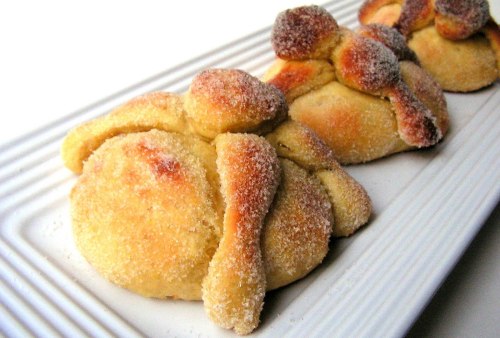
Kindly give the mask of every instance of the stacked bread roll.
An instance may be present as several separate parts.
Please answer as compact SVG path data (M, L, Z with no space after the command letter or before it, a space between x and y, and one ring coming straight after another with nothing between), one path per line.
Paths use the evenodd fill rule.
M401 151L432 146L441 140L448 128L448 116L446 104L441 87L419 66L414 54L407 47L404 39L396 30L379 26L366 26L355 32L339 26L330 13L318 6L305 6L284 11L278 15L272 30L272 43L277 59L264 76L263 80L276 86L284 93L289 104L289 114L292 119L310 127L332 148L338 160L344 164L366 162Z
M234 329L238 334L246 334L257 328L266 290L283 286L305 276L321 262L328 251L331 236L348 236L368 221L371 211L370 200L364 189L340 167L331 150L308 128L287 118L287 103L282 93L276 88L240 70L210 69L199 73L193 80L188 92L183 95L155 92L133 99L104 116L80 125L69 132L62 145L62 157L66 166L80 176L70 194L74 238L79 251L97 271L113 283L148 297L202 300L208 316L221 327Z
M375 23L397 28L408 40L408 45L417 55L423 67L428 70L444 90L458 92L468 92L477 90L494 82L500 76L500 30L494 20L490 15L488 0L420 0L416 1L406 0L365 0L359 12L360 22L364 24Z

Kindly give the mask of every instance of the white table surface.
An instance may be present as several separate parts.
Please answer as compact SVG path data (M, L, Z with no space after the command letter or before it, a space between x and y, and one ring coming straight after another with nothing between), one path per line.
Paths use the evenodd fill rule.
M46 1L19 1L1 2L0 8L0 146L54 120L191 58L272 24L277 13L287 8L310 3L302 1L253 1L243 2L216 0L193 3L185 1L178 3L163 1L88 1L76 3L50 0ZM500 333L500 291L498 287L500 283L500 209L498 206L477 237L408 335L416 337L498 337ZM491 1L492 11L499 22L500 16L500 1Z

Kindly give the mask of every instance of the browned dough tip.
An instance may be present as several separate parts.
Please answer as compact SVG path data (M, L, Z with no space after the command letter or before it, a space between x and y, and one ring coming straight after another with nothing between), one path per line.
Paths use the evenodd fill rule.
M300 60L310 58L328 58L332 47L335 45L338 28L337 23L330 13L321 7L317 6L306 6L290 9L280 13L277 17L272 30L271 42L277 56L283 59L292 60Z

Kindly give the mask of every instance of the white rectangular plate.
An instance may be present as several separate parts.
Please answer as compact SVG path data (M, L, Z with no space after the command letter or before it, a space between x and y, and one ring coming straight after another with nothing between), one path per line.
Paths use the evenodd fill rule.
M374 203L374 215L369 225L350 239L335 240L324 263L306 278L281 290L268 293L260 327L254 334L258 336L275 337L286 335L301 336L320 336L387 337L403 335L459 258L497 202L500 194L500 87L498 83L484 90L467 95L447 94L452 127L444 142L429 150L399 154L364 165L352 166L347 169L368 191ZM67 195L76 178L64 168L59 158L59 145L68 129L83 121L104 114L117 105L141 93L159 89L174 92L184 92L195 73L209 67L241 68L259 77L273 59L269 39L269 27L176 67L50 124L41 129L0 147L0 331L9 336L37 335L42 336L233 336L231 332L217 328L206 318L201 302L145 299L104 281L82 258L74 247L71 235ZM331 1L325 6L343 26L355 27L359 0Z

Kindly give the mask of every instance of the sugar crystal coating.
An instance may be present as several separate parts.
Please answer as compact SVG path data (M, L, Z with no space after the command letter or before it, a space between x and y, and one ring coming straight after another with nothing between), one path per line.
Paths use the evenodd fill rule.
M338 29L338 25L332 16L324 8L317 6L305 6L287 10L279 14L273 27L271 41L274 49L278 57L291 60L298 60L313 57L320 57L328 58L328 48L323 49L322 44L328 43L330 39L335 37Z
M500 54L498 46L499 27L489 12L489 0L415 0L411 1L375 0L365 0L359 11L360 22L364 24L373 23L378 23L394 27L408 38L408 45L416 54L423 68L430 72L444 90L452 92L471 92L492 84L500 76Z
M83 172L70 194L74 240L86 259L105 277L121 286L148 297L170 297L186 299L199 299L201 295L201 282L207 271L209 262L216 248L219 218L216 209L215 191L209 181L211 161L209 157L216 156L213 147L199 140L191 140L175 134L154 130L149 132L126 134L109 139L86 161ZM208 160L202 159L201 154L208 154Z
M434 17L434 12L431 0L414 0L408 1L404 0L402 5L401 14L398 20L395 25L401 32L405 36L409 34L413 31L424 27L430 23Z
M371 93L375 93L397 82L399 78L399 66L397 58L391 51L380 42L354 34L347 34L343 39L342 43L334 53L334 61L337 77L345 84L359 90Z
M332 232L333 219L332 206L324 188L319 180L291 161L282 159L283 177L275 199L274 206L266 218L265 229L263 234L264 260L266 269L268 289L273 289L288 284L290 280L307 274L322 261L328 250L329 239ZM300 245L306 241L309 245Z
M203 283L203 299L206 312L213 321L226 328L234 328L238 334L248 334L257 327L266 289L266 276L260 246L260 236L264 219L269 209L279 182L280 168L276 152L264 138L248 134L225 134L217 137L215 141L217 150L217 165L221 181L221 191L226 204L223 235L216 252L210 263L208 273Z
M436 22L436 27L440 34L451 39L464 39L479 31L487 23L490 18L489 9L489 5L487 0L458 0L453 1L435 0Z
M381 24L370 24L368 25L364 25L359 28L357 32L361 35L375 40L380 42L390 49L396 56L399 61L406 60L412 61L418 64L418 60L416 54L408 47L404 36L395 29Z
M208 69L197 74L193 80L185 99L184 106L187 116L196 132L208 138L213 138L220 133L227 132L238 132L255 131L267 124L272 125L281 121L287 115L287 105L283 94L272 85L263 83L256 78L243 71L234 69Z

